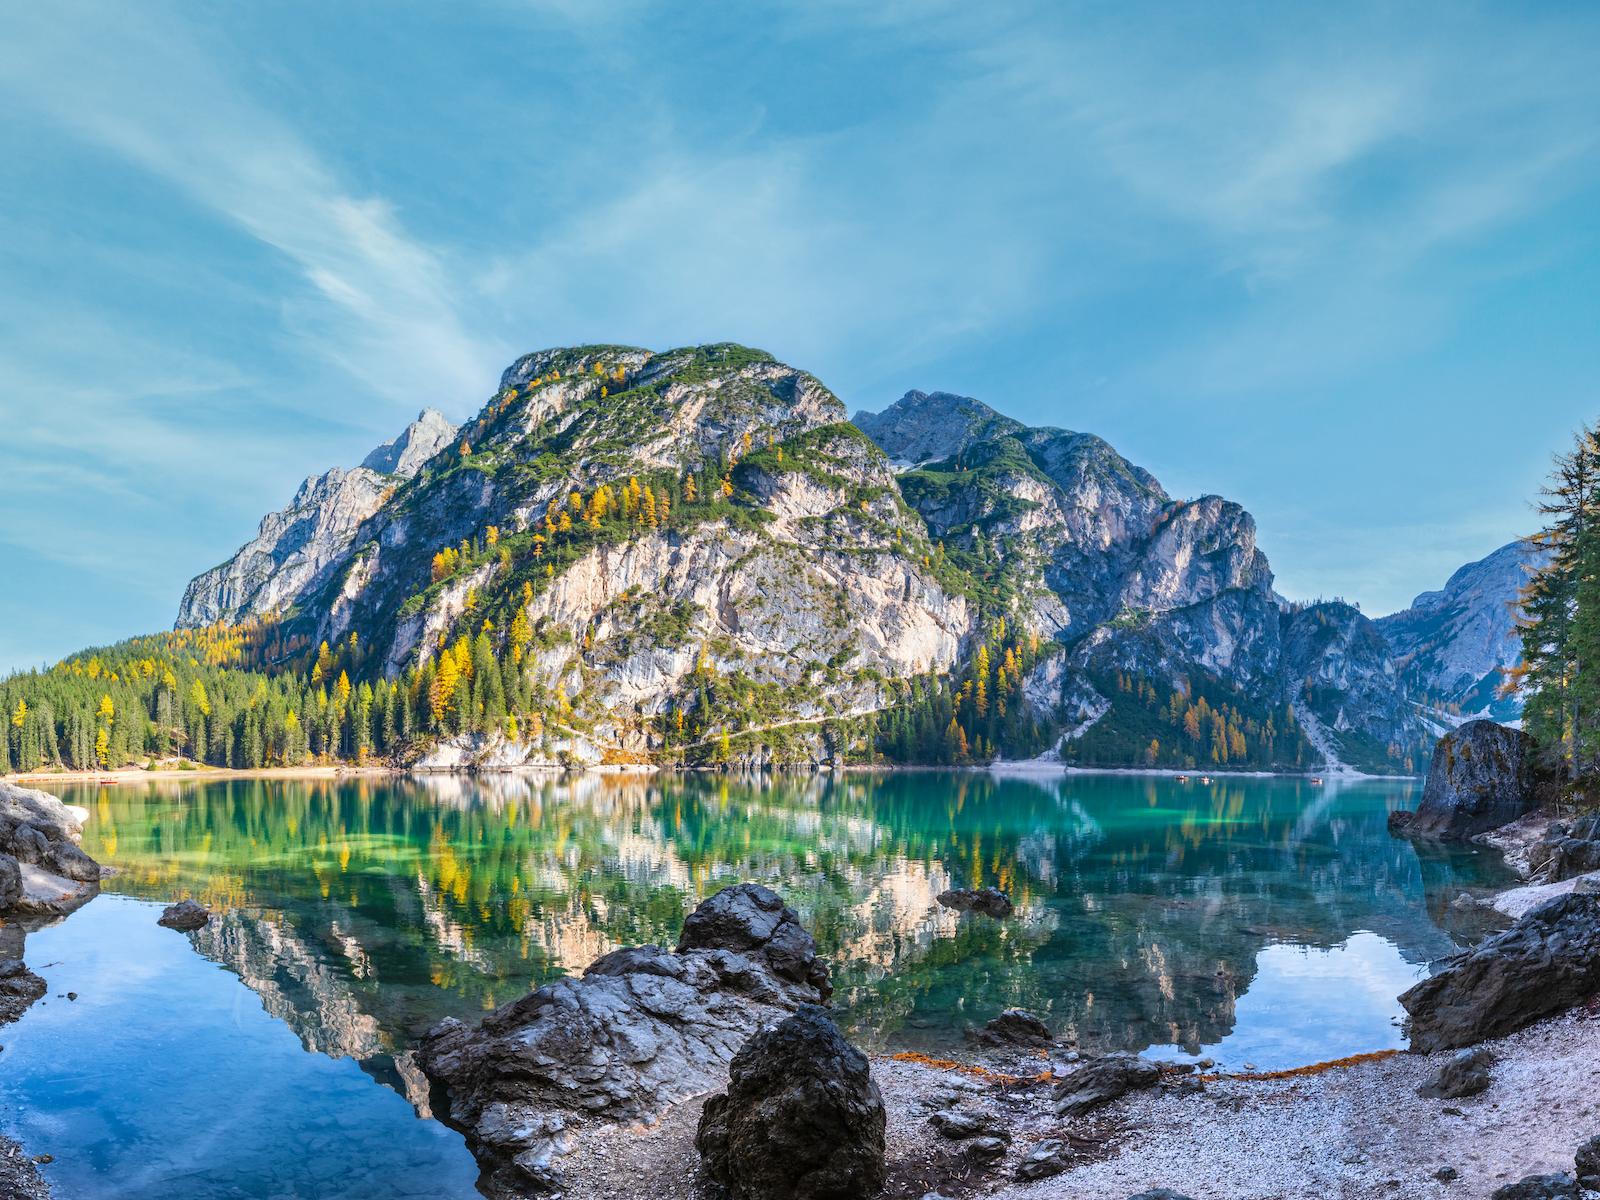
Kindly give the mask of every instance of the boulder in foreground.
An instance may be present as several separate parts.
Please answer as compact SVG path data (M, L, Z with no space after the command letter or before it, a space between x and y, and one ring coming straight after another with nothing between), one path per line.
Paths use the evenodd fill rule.
M791 1017L751 1038L731 1061L728 1092L706 1100L695 1141L708 1177L727 1188L734 1200L827 1200L876 1194L886 1182L886 1111L864 1055L841 1036L824 1008L805 1004Z
M1425 1053L1474 1045L1484 1039L1506 1035L1542 1016L1569 1008L1600 991L1600 895L1571 893L1549 900L1528 912L1509 929L1490 938L1471 951L1454 957L1446 969L1409 989L1398 998L1410 1016L1410 1051Z
M1389 830L1410 837L1429 837L1444 840L1462 840L1512 822L1535 807L1533 770L1531 763L1532 738L1527 734L1486 719L1468 722L1441 738L1434 749L1421 803L1413 814L1390 813Z
M185 899L177 904L166 907L157 923L161 926L184 932L194 931L203 928L210 922L211 913L192 899Z
M711 897L685 922L685 938L693 944L674 953L656 945L619 949L592 962L582 977L557 980L492 1013L475 1029L448 1017L429 1030L416 1049L416 1060L449 1103L444 1122L463 1132L483 1171L479 1189L494 1199L559 1189L563 1178L558 1162L588 1121L651 1122L676 1101L725 1085L729 1062L754 1031L824 997L828 979L811 940L775 894L758 884L742 884Z

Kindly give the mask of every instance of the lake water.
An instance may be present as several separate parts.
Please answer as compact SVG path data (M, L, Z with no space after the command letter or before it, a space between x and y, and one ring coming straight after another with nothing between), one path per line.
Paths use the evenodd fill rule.
M50 997L1 1034L6 1128L57 1161L45 1169L63 1197L472 1196L476 1172L459 1136L428 1118L427 1091L407 1052L419 1033L447 1013L469 1020L620 945L675 941L684 916L700 899L736 881L763 881L797 908L832 964L841 1026L868 1051L940 1053L961 1043L961 1028L1022 1005L1089 1050L1127 1049L1278 1069L1400 1045L1397 996L1438 960L1486 933L1482 916L1449 907L1459 893L1510 881L1496 854L1467 849L1419 851L1386 835L1387 812L1416 802L1414 781L1194 780L1103 774L1005 776L908 772L835 776L425 777L414 780L165 782L58 793L91 811L84 850L122 869L99 898L61 924L29 935L26 958L50 983ZM939 908L933 897L949 886L1004 887L1019 909L1005 922ZM225 918L188 937L155 926L156 907L190 894Z

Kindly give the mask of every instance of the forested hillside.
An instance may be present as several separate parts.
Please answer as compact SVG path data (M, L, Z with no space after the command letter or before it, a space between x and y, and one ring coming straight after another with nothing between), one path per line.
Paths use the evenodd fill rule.
M175 632L77 655L48 671L5 680L9 764L109 765L149 753L233 766L376 758L434 766L615 763L974 763L1041 756L1090 765L1298 770L1321 765L1300 722L1366 769L1397 772L1425 759L1429 743L1374 625L1348 605L1282 606L1248 512L1216 495L1180 501L1095 435L1022 425L969 398L914 392L859 428L821 382L761 351L725 343L665 351L605 345L550 349L516 360L479 414L458 429L430 411L356 470L313 476L237 555L189 585Z

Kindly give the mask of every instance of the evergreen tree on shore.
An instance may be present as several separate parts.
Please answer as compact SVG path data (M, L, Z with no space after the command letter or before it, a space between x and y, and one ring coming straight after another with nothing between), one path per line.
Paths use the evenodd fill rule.
M1534 735L1548 764L1573 777L1593 772L1600 761L1600 431L1585 426L1575 434L1571 451L1555 454L1549 482L1542 490L1538 510L1545 523L1541 529L1521 542L1526 552L1548 552L1548 565L1533 571L1518 597L1516 630L1521 639L1521 660L1508 674L1500 695L1522 694L1524 728Z

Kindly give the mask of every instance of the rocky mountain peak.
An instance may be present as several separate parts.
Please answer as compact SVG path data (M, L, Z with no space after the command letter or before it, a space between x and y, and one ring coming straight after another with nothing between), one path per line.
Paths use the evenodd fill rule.
M439 410L430 407L423 410L398 438L382 443L363 460L361 466L379 473L410 479L419 471L424 463L452 441L459 428L450 423Z
M897 468L951 457L972 444L1023 430L1025 426L975 399L946 392L927 393L913 389L878 415L859 410L852 421L886 453Z
M1414 694L1433 698L1436 703L1457 705L1464 713L1487 712L1498 720L1512 718L1520 711L1515 700L1497 700L1493 694L1503 671L1515 663L1521 653L1511 606L1530 569L1543 565L1546 556L1526 553L1517 541L1455 571L1442 589L1420 593L1409 608L1377 619L1376 624L1391 647L1404 678Z

